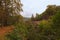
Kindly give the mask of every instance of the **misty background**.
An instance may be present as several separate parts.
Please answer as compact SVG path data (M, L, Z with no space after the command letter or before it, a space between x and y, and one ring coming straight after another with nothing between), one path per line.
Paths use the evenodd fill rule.
M60 5L60 0L21 0L22 4L23 2L23 6L22 9L23 7L23 12L21 14L22 16L27 17L31 17L32 13L35 17L36 13L41 14L43 11L44 13L44 11L47 7L47 5Z

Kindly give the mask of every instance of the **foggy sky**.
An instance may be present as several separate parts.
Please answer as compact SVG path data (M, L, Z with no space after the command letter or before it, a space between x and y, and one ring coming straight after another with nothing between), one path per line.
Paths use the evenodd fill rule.
M20 13L25 17L31 17L31 16L33 13L35 17L36 12L37 13L41 14L47 7L47 5L60 5L60 0L21 0L21 1L23 5L22 9L23 7L23 13Z

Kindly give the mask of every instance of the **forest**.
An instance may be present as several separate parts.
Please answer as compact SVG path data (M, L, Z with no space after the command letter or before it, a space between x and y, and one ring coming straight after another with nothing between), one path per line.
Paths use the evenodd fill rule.
M22 8L22 6L24 6L23 3L21 3L21 0L0 0L0 40L60 40L60 6L57 6L57 5L48 5L47 8L43 13L40 14L36 13L36 16L35 17L32 15L31 18L25 18L20 13L24 11ZM5 32L5 30L9 32ZM7 29L10 29L10 31L8 30ZM1 31L3 29L3 31ZM3 28L4 28L4 29ZM6 28L6 29L5 29ZM10 28L11 28L11 29Z

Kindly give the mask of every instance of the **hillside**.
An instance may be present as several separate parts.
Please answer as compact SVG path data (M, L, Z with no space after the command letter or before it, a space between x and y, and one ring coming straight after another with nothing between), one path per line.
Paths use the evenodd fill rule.
M60 6L52 5L48 5L46 10L42 13L40 14L36 14L36 17L32 20L35 21L45 20L49 20L47 19L52 18L50 17L54 15L60 10Z

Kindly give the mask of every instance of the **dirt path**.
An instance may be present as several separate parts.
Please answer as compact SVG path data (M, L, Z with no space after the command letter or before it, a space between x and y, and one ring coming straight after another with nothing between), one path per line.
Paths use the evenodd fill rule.
M6 26L8 27L4 27L0 28L0 40L4 40L5 35L10 32L13 32L11 31L15 28L12 26Z

